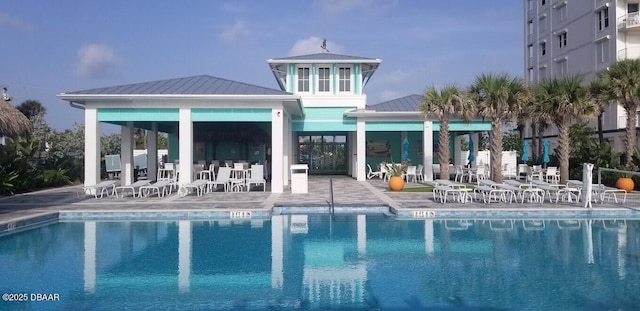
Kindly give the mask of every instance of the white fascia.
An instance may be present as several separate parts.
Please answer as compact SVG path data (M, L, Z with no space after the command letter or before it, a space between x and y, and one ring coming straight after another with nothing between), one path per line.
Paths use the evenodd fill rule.
M270 64L284 64L299 63L312 64L310 63L317 64L355 64L359 63L364 64L379 64L383 61L380 59L315 59L317 60L310 59L300 60L282 59L284 60L276 59L269 59L268 62Z

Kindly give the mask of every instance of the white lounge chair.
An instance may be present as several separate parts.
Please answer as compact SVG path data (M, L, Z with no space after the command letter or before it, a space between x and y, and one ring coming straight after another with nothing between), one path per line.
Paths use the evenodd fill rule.
M220 167L218 173L216 180L208 182L209 190L209 191L213 191L218 188L217 187L218 185L222 185L225 192L228 192L230 187L231 178L231 174L232 168L230 167Z
M139 180L129 185L119 186L115 188L115 195L117 198L119 189L121 192L122 197L124 197L126 190L131 190L132 194L132 197L135 197L137 192L138 192L140 187L145 186L150 184L152 182L149 180Z
M101 199L106 192L107 196L115 194L116 187L120 184L120 180L106 180L98 183L94 185L88 186L83 187L83 191L86 193L93 194L97 200L99 194Z
M373 170L370 164L367 164L368 170L367 179L371 179L375 177L381 178L381 171L373 171Z
M247 190L247 192L252 184L258 185L262 185L263 191L263 192L266 191L266 181L264 178L264 166L262 165L252 165L250 171L250 175L248 179L246 180Z
M139 191L138 196L139 198L148 196L157 193L159 197L164 197L165 194L171 194L171 187L172 183L166 180L162 180L155 183L149 184L148 185L139 187Z
M198 179L188 184L182 185L180 187L178 191L178 195L184 196L188 195L192 190L196 191L197 196L202 196L202 195L205 191L209 182L211 182L207 179Z

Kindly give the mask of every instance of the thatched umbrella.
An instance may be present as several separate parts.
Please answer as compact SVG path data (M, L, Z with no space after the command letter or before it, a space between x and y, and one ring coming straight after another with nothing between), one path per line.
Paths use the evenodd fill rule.
M5 86L3 89L2 98L0 98L0 136L5 136L13 138L30 135L32 124L30 120L15 107L9 103L10 97L6 92L7 90Z

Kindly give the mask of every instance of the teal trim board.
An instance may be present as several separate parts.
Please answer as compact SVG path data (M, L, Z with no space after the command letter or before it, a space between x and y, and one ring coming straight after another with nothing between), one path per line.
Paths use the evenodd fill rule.
M256 109L245 109L223 108L216 109L212 108L194 108L191 112L192 121L195 122L222 121L246 121L269 122L271 121L271 109L266 108Z
M118 121L179 121L179 109L175 108L97 108L97 117L99 122Z
M340 131L356 131L356 122L344 121L312 121L292 120L292 131L301 132L307 132L314 131L312 132Z
M460 121L453 121L449 123L449 130L452 131L491 131L491 126L490 122L475 121L467 123ZM434 121L433 129L438 131L440 130L439 121L437 124L437 130L436 128L436 124Z
M413 122L401 121L389 122L375 121L365 122L365 127L366 131L423 131L424 127L424 122Z
M293 120L326 120L333 121L340 120L338 121L347 120L353 120L355 123L355 118L346 118L344 115L345 112L353 109L356 107L304 107L304 118L294 116Z

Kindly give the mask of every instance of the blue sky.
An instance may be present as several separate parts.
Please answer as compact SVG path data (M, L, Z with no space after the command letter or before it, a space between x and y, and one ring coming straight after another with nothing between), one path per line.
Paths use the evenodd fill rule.
M328 39L328 48L334 53L383 59L382 64L365 89L370 104L413 94L421 94L427 85L439 86L450 83L466 86L481 72L504 72L519 76L523 74L523 47L522 1L506 0L479 1L471 0L453 3L446 1L356 0L207 1L203 0L179 1L132 1L128 0L82 1L3 0L0 4L0 38L3 47L0 53L0 84L8 87L14 106L28 99L39 100L47 109L46 121L55 129L71 128L73 123L83 123L83 112L56 98L59 93L94 88L205 74L273 88L278 86L266 63L266 59L321 52L322 37Z

